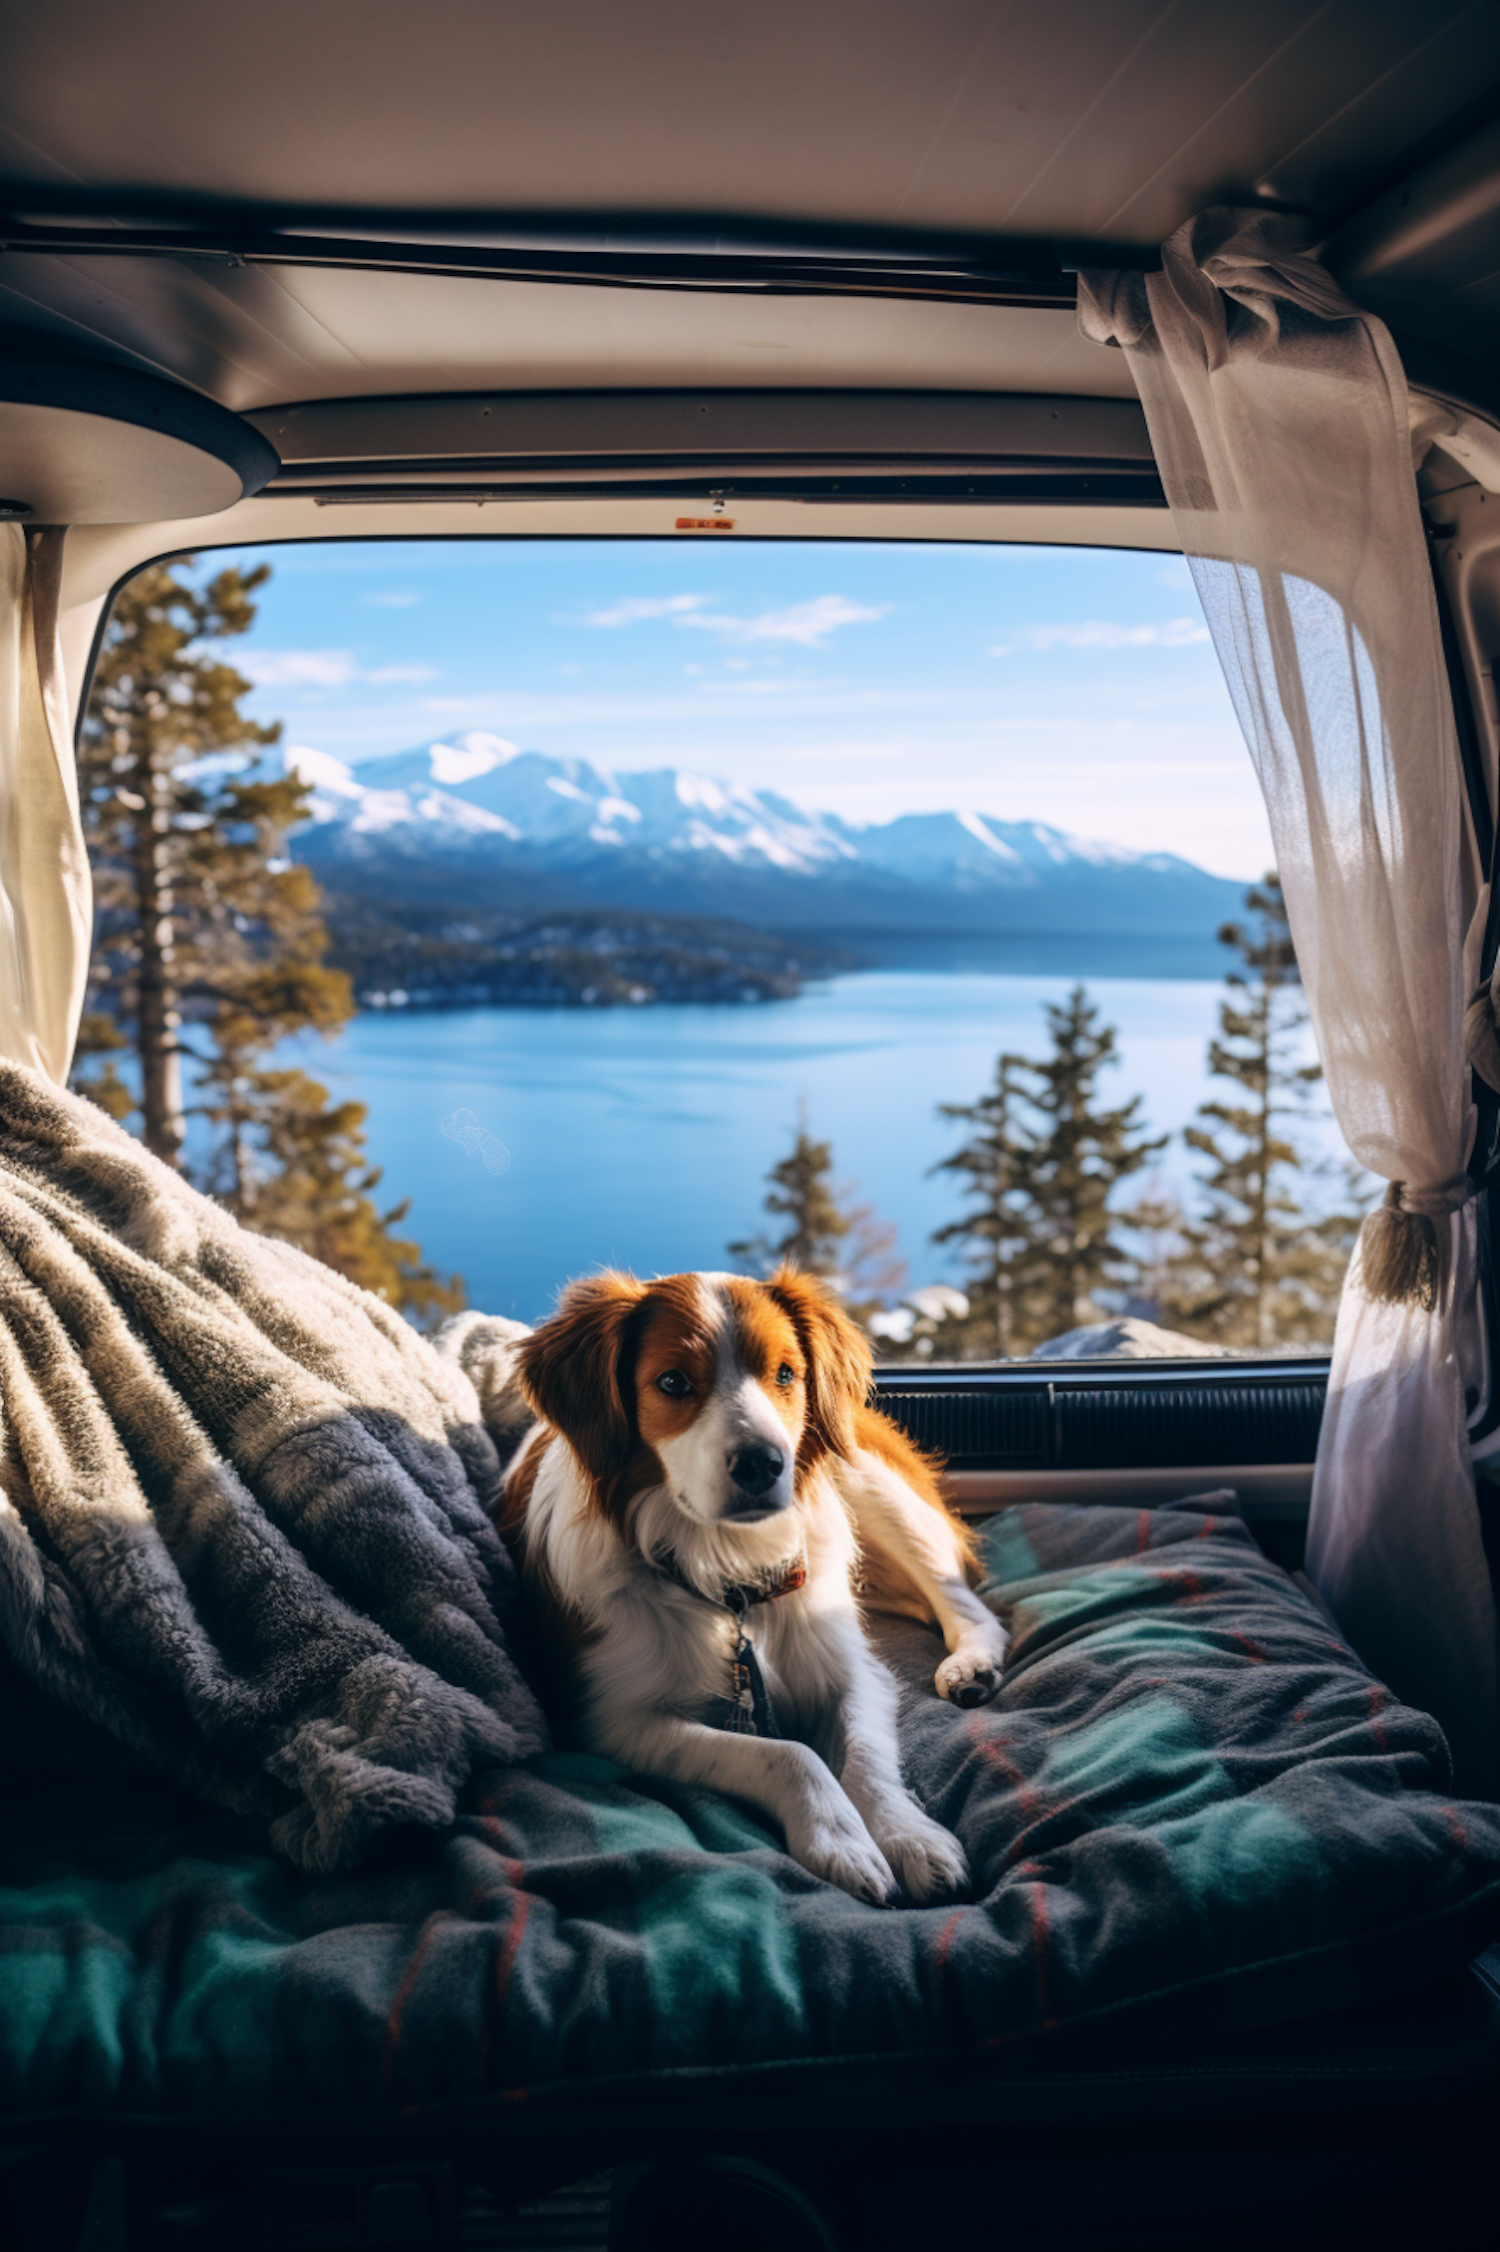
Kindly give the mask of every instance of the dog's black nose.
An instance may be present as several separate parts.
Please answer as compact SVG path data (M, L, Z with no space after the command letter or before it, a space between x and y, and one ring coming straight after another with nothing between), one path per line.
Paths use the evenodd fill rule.
M754 1443L741 1448L731 1460L730 1469L734 1484L741 1493L757 1499L766 1493L781 1476L785 1458L780 1450L770 1444Z

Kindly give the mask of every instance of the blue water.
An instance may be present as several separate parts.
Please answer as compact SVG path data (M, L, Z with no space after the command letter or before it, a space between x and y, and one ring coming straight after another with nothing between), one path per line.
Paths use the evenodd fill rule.
M534 1320L566 1278L609 1262L648 1272L723 1265L726 1243L757 1228L766 1169L785 1151L802 1100L816 1134L833 1142L837 1173L898 1230L913 1283L941 1279L952 1270L927 1239L958 1207L953 1183L928 1171L957 1141L958 1129L935 1116L938 1103L971 1100L988 1085L1001 1047L1039 1054L1045 1045L1042 1003L1064 998L1068 977L888 969L841 976L788 1003L600 1010L481 1010L423 1015L364 1014L332 1045L299 1051L321 1079L369 1104L369 1149L386 1174L379 1195L412 1198L409 1226L431 1263L465 1275L471 1305ZM1112 1103L1138 1091L1155 1130L1178 1132L1207 1093L1203 1059L1223 987L1210 980L1089 977L1089 991L1119 1033L1123 1060L1103 1081ZM510 1153L502 1174L441 1129L460 1108ZM1186 1187L1192 1168L1179 1144L1162 1155L1161 1176Z

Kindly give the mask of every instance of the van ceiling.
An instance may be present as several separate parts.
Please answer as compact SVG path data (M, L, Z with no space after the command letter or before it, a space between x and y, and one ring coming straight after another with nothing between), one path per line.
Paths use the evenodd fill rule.
M1202 203L1260 189L1335 219L1452 137L1455 118L1489 116L1500 68L1500 23L1488 0L1233 0L920 0L531 0L264 0L244 11L184 0L52 0L4 10L5 169L16 188L105 192L163 210L201 202L279 209L615 213L825 222L831 226L1060 236L1154 244Z
M267 0L244 12L186 0L50 0L0 16L0 188L10 249L0 257L0 334L165 371L241 412L288 401L481 389L872 387L1128 395L1123 359L1077 340L1065 267L1092 247L1144 253L1205 203L1267 199L1307 212L1324 233L1479 128L1500 103L1500 13L1491 0L1047 0L527 0ZM490 245L535 253L549 243L662 251L880 250L981 272L969 291L832 293L505 279L503 254L484 273L407 270ZM1400 274L1405 318L1422 328L1422 244ZM1500 304L1468 298L1468 335L1500 342ZM67 243L37 249L37 230L61 226Z

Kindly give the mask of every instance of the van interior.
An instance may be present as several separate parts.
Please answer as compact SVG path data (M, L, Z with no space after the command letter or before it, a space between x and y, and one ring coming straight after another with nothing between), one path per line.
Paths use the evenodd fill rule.
M338 547L687 548L685 586L731 549L1184 551L1130 356L1079 329L1080 277L1162 271L1161 246L1205 211L1297 223L1307 255L1388 329L1415 403L1446 419L1414 472L1455 722L1461 832L1453 896L1478 903L1495 855L1500 759L1500 17L1465 0L268 1L250 20L167 0L7 9L0 24L0 519L62 534L55 611L69 728L82 727L114 605L139 573ZM1225 1826L1195 1895L1159 1875L1097 1745L1054 1803L1000 1742L985 1788L1041 1792L1004 1892L868 1950L848 1919L757 1927L756 1970L714 1973L751 1944L749 1891L701 1892L698 1864L774 1849L743 1818L628 1796L581 1758L464 1804L473 1823L440 1881L406 1845L322 1879L259 1849L200 1895L217 1844L100 1741L49 1748L44 1694L9 1655L1 2017L31 2028L0 2064L0 2246L880 2246L931 2234L1045 2230L1058 2243L1381 2245L1484 2224L1500 2088L1500 1881L1453 1875L1435 1723L1358 1748L1396 1795L1375 1820L1368 1868ZM1148 1633L1155 1665L1182 1664L1196 1603L1240 1637L1340 1631L1305 1575L1330 1343L1148 1359L881 1355L875 1402L944 1465L947 1494L987 1545L985 1570L1032 1606L1047 1665L1082 1667L1091 1604L1128 1638L1139 1557L1181 1608ZM1492 1570L1500 1520L1484 1465L1500 1450L1494 1097L1478 1091L1476 1285L1487 1360L1467 1401L1480 1521ZM1082 1887L1100 1836L1136 1838L1125 1939L1047 1927L1048 1883ZM1173 1946L1211 1951L1274 1863L1285 1891L1198 1994ZM1028 1982L1029 2023L985 2018L978 1921ZM1256 1787L1257 1742L1201 1721L1238 1806ZM1424 1872L1393 1879L1342 1956L1337 1921L1379 1886L1375 1839ZM1071 1726L1095 1689L1082 1669L1034 1708ZM1355 1749L1324 1750L1321 1790L1355 1790ZM1291 1712L1311 1645L1291 1644L1274 1686ZM67 1822L39 1829L29 1809L72 1775ZM121 1798L121 1828L90 1843L85 1809ZM612 1950L644 1949L639 1984L613 1985ZM860 1989L862 2016L817 2001L821 1981ZM1081 1796L1103 1829L1046 1825ZM257 1985L256 1962L295 1958L295 1978Z

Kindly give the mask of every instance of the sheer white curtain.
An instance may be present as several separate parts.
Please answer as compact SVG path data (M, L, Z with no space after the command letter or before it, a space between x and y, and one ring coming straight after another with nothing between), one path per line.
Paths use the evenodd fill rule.
M1295 224L1268 214L1217 210L1189 223L1163 246L1161 271L1084 274L1079 309L1085 334L1127 351L1166 491L1266 801L1292 929L1333 1108L1355 1158L1389 1183L1382 1208L1367 1222L1341 1301L1312 1505L1308 1570L1371 1669L1444 1724L1462 1782L1475 1791L1500 1785L1496 1625L1466 1434L1466 1386L1477 1366L1473 1231L1465 1169L1474 1124L1464 1057L1464 922L1459 755L1413 474L1406 377L1384 324L1350 304L1324 267L1297 251Z
M80 820L77 779L58 630L63 530L0 523L0 1056L36 1068L61 1085L67 1078L83 1000L91 940L92 891Z

